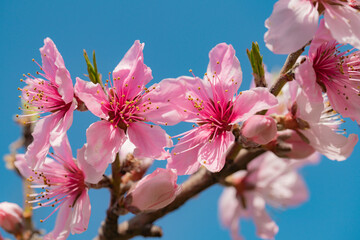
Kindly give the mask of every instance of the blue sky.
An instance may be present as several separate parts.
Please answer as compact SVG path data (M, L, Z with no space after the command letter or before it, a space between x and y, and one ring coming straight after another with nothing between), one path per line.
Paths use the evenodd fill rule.
M44 37L50 37L56 44L74 81L77 76L82 77L87 72L82 53L83 48L89 52L96 50L98 67L104 75L113 70L124 54L136 39L145 42L144 58L147 65L153 70L154 83L166 78L188 75L190 67L199 76L205 72L208 62L208 53L212 47L221 42L232 44L241 63L244 79L241 89L249 88L251 77L251 69L246 56L246 48L250 48L252 40L258 42L266 64L269 70L275 71L280 68L285 59L284 55L274 55L264 46L263 37L265 32L264 21L271 13L275 0L229 0L221 1L207 0L193 1L189 0L175 1L158 0L106 1L79 1L61 0L48 1L42 0L30 1L20 0L16 1L2 0L0 4L0 66L2 89L0 96L2 113L1 123L0 155L8 154L8 145L19 137L21 129L12 121L18 112L19 100L17 87L23 87L19 80L25 72L35 73L38 69L31 59L41 61L38 49L42 46ZM360 152L357 145L351 157L343 162L334 162L324 158L318 166L309 166L302 170L310 191L310 200L298 208L287 210L270 210L270 214L280 227L280 231L275 239L358 239L360 235L358 224L360 220L360 185L359 160ZM217 202L222 190L220 186L214 186L187 203L179 210L170 214L157 222L164 230L164 239L229 239L229 233L220 226L217 216ZM108 204L108 193L104 190L91 190L92 213L89 230L80 235L70 237L69 239L90 239L95 236ZM21 183L15 173L6 170L3 163L0 167L0 179L1 183L0 202L9 201L22 204ZM74 122L68 134L74 152L85 143L85 129L97 119L89 113L75 112ZM55 215L40 225L39 220L51 213L46 209L35 210L35 219L38 227L44 227L47 231L51 230L55 219ZM254 226L251 221L242 221L241 230L246 239L256 239ZM348 119L345 127L348 132L360 133L357 125ZM165 128L171 136L186 130L186 125L182 124L179 128ZM164 166L165 162L157 162L156 166Z

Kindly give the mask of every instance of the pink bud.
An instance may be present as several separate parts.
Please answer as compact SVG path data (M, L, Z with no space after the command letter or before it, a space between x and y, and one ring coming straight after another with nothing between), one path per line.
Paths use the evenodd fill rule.
M20 233L22 228L23 214L21 207L14 203L5 202L1 202L3 203L0 203L0 226L6 231L12 234L16 234Z
M277 128L276 123L274 119L268 116L258 115L254 115L245 121L242 126L241 132L243 136L256 143L261 144L265 144L271 141L275 138L277 132Z
M136 213L140 211L151 210L156 210L164 207L171 203L175 198L178 192L179 188L176 183L177 179L177 175L175 170L171 169L162 169L158 168L151 174L146 176L138 182L135 186L131 188L125 200L125 204L127 209L132 212Z

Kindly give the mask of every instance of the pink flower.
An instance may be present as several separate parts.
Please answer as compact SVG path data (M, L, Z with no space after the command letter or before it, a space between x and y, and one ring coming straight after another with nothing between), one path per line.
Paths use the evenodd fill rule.
M254 142L260 144L265 144L271 141L276 137L277 129L276 122L272 117L260 115L254 115L248 119L244 122L241 128L241 134L245 137Z
M360 76L360 51L353 52L347 55L347 52L340 52L339 47L337 42L331 38L330 33L325 27L324 21L322 21L319 29L310 48L309 55L304 63L301 64L296 70L296 79L304 90L310 101L314 101L323 102L322 91L327 93L328 98L333 109L338 112L344 117L349 117L353 120L360 121L360 86L359 82Z
M163 93L163 99L168 99L169 104L177 113L172 114L175 120L171 123L182 120L196 123L198 126L182 135L184 135L172 151L172 158L168 160L168 168L176 169L179 175L194 173L202 165L212 172L217 172L221 170L225 163L225 154L230 145L234 141L234 137L231 131L234 124L246 120L252 115L261 110L269 108L277 104L276 98L265 88L256 88L238 93L237 92L242 80L242 74L239 62L235 55L235 51L231 45L220 43L209 52L210 62L204 79L185 77L180 77L177 79L165 79L160 84L159 98ZM160 91L164 89L168 90L165 93Z
M14 234L21 234L23 225L23 212L22 208L18 205L14 203L6 202L1 202L0 205L0 225L3 229L9 233Z
M278 115L279 120L285 129L290 129L296 131L300 138L313 148L327 157L332 160L342 161L351 155L352 151L358 140L358 136L355 134L350 134L348 138L344 136L345 132L339 128L342 122L342 120L339 115L334 112L332 108L328 103L326 96L323 102L316 102L309 100L308 94L306 96L304 92L295 81L289 83L287 88L283 88L283 94L288 96L288 98L282 98L283 102L279 103L287 106L283 112L272 113Z
M34 209L42 207L53 207L53 210L48 217L40 222L44 221L57 211L59 210L54 230L44 237L45 240L55 240L67 239L69 234L81 233L87 229L91 211L91 207L88 192L87 182L92 183L96 183L101 177L104 172L98 172L86 163L84 156L84 148L78 150L77 160L73 159L71 149L66 137L59 146L54 147L55 154L51 154L53 159L47 157L41 167L34 171L29 168L24 160L24 155L18 153L15 164L23 176L28 178L28 181L34 183L31 188L40 189L46 189L29 196L33 198L29 203L37 204Z
M295 170L302 165L297 165L298 161L287 160L281 159L269 152L251 161L248 167L248 171L241 171L234 174L231 180L235 187L229 187L225 189L219 200L219 215L222 223L225 227L230 228L232 238L238 240L243 238L239 234L239 221L242 217L254 219L257 231L257 235L261 238L268 239L273 239L278 231L278 226L270 217L266 211L266 204L276 207L287 207L296 206L302 203L308 199L308 192L304 182L300 175Z
M113 72L113 79L108 80L110 86L105 85L104 89L98 84L84 81L78 78L75 87L76 94L85 104L91 112L102 119L89 127L86 132L87 140L87 146L85 152L85 157L88 163L99 169L105 169L109 163L113 161L117 152L128 137L132 143L136 146L134 153L135 157L143 157L158 158L163 157L164 147L171 146L171 141L163 129L158 126L143 123L148 120L147 117L148 112L155 111L160 107L152 103L149 94L153 88L150 90L144 86L152 79L151 69L144 64L143 59L143 51L144 45L137 40L128 51Z
M268 29L265 35L265 41L268 48L275 53L281 54L285 54L293 52L303 47L315 34L318 24L320 14L324 14L325 27L330 30L331 34L336 40L342 44L350 44L357 48L360 48L360 28L358 27L360 23L359 2L355 0L346 1L340 0L279 0L274 6L273 14L266 20L265 25Z
M135 213L142 211L147 211L156 210L164 207L171 203L179 192L180 189L176 183L177 179L177 175L175 170L169 169L164 169L158 168L152 173L144 177L131 188L128 193L125 200L126 206L127 209Z
M25 81L28 85L22 89L22 94L24 102L24 108L36 111L39 114L49 113L41 118L36 124L33 133L34 140L28 148L25 157L33 169L40 168L49 150L50 144L53 146L60 144L62 140L66 135L66 132L72 124L73 112L77 108L77 103L74 97L72 81L69 73L65 66L63 59L52 40L49 38L44 39L44 45L40 50L42 61L42 67L39 68L45 73L37 73L44 78L33 77L29 74Z

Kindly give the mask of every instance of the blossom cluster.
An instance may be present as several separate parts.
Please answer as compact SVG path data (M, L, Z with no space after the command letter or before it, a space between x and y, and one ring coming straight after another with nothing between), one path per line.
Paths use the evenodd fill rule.
M273 239L279 228L266 211L267 204L273 207L295 207L308 199L308 192L304 182L298 171L301 167L318 161L321 154L332 160L342 161L350 156L358 140L358 136L352 133L348 135L341 127L344 117L360 122L360 52L353 50L341 51L346 43L360 48L360 18L358 1L322 0L280 0L275 4L273 13L265 24L268 30L264 37L268 48L275 53L292 53L310 44L309 53L281 75L291 77L278 93L274 93L271 87L280 79L264 73L262 85L257 84L244 91L238 91L242 81L242 70L232 45L224 43L217 44L209 53L209 64L203 77L197 77L190 69L191 75L165 79L151 85L152 71L144 62L143 50L145 45L136 40L119 63L104 82L96 69L89 81L77 77L75 85L60 53L51 39L46 38L40 51L42 62L36 76L28 74L24 80L26 86L20 89L22 93L23 108L28 113L16 116L24 122L36 115L39 119L34 121L33 140L25 154L16 155L15 166L33 189L41 190L28 195L28 202L34 205L33 209L52 206L53 210L42 222L57 212L57 219L54 229L43 239L66 239L69 235L83 232L87 229L91 212L89 189L98 185L108 178L103 176L109 165L121 167L119 171L121 184L131 184L117 203L123 211L135 213L148 212L163 208L172 203L183 189L177 183L177 176L195 174L201 167L212 173L221 172L227 163L230 150L235 143L240 144L242 149L268 151L248 163L247 170L240 170L224 180L226 187L219 201L219 213L222 223L230 229L233 239L240 239L238 223L241 217L252 218L257 226L257 236L267 239ZM89 111L100 119L86 129L86 141L74 159L67 134L72 124L74 111ZM24 227L21 207L0 203L0 224L7 232L19 235ZM176 136L169 136L161 126L172 126L182 122L193 123L193 128ZM155 159L167 161L166 169L159 168L150 174L144 175ZM265 66L259 62L263 72Z

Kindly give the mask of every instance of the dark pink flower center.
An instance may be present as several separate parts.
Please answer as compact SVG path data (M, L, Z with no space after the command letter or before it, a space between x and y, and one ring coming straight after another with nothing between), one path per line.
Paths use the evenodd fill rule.
M315 71L317 79L318 84L322 87L325 92L326 90L325 86L327 82L332 81L338 81L344 78L348 78L347 73L347 67L344 63L344 58L345 52L341 53L338 48L336 41L331 42L327 42L323 44L317 49L316 53L313 57L313 67Z
M58 91L59 86L55 82L55 80L51 79L47 74L37 72L37 74L42 76L45 79L37 78L28 73L27 77L24 73L24 77L26 77L25 81L28 85L23 88L24 89L18 88L18 90L22 91L23 104L23 108L18 108L26 111L30 111L35 113L32 114L20 116L22 117L26 117L37 114L49 113L53 113L62 110L66 110L70 107L71 103L65 103ZM21 79L20 81L22 82L25 80ZM40 67L41 71L43 69Z
M55 208L48 217L40 221L44 221L47 219L62 206L66 204L64 207L68 207L72 208L86 187L84 174L76 165L75 163L62 160L60 157L53 155L56 160L50 164L45 162L41 170L43 171L33 171L34 175L26 179L30 182L36 183L30 187L34 188L41 189L41 192L28 195L33 200L27 201L30 203L36 203L37 205L34 209L45 206L49 207L50 206Z
M217 100L210 99L200 93L201 94L188 95L188 99L193 105L194 109L189 110L195 112L199 119L195 122L200 126L206 125L211 132L210 140L217 135L220 135L227 131L230 131L232 127L233 107L233 102L222 99ZM205 100L202 99L205 98Z
M134 97L130 97L127 90L130 86L127 84L125 84L123 89L118 90L114 87L109 88L106 90L108 97L108 101L102 103L103 107L108 110L109 121L115 126L125 130L128 128L131 123L139 121L146 121L146 119L143 115L146 111L151 109L152 107L151 99L146 96L150 91L146 88L143 90L139 90L139 93Z

